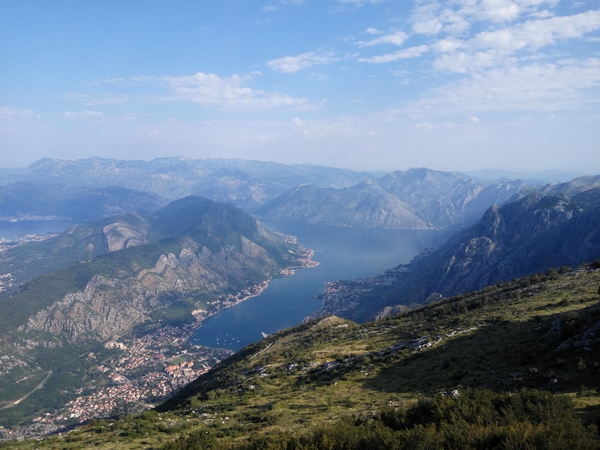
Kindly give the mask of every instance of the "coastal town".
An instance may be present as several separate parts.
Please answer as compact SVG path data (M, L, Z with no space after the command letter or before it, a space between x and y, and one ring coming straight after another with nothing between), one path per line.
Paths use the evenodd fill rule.
M189 341L194 329L192 326L177 327L166 325L138 338L129 338L105 343L104 347L113 356L108 358L92 353L82 356L94 363L91 376L95 381L95 385L85 388L78 388L74 394L74 398L59 410L46 411L33 419L33 423L58 430L68 425L85 422L91 419L105 418L123 414L138 412L149 409L179 388L190 382L233 353L227 349L216 349L193 345Z
M127 335L103 343L101 348L78 355L77 380L71 389L63 390L64 400L51 407L41 408L28 424L24 423L14 428L0 427L0 441L23 438L67 430L71 427L95 419L106 418L141 412L154 407L181 387L191 382L234 353L231 349L206 347L193 344L191 338L203 321L221 311L262 293L270 283L266 280L234 293L228 293L204 302L204 306L191 311L190 321L174 322L151 321ZM4 409L16 406L61 374L51 371L44 375L43 381L23 397L4 404ZM45 240L53 234L23 236L20 240L0 242L0 252L24 243ZM313 251L300 246L296 251L300 267L313 267L319 263L312 260ZM0 291L14 288L12 275L8 273L0 275ZM283 277L293 275L295 267L282 269L278 275Z
M10 239L0 238L0 254L14 247L31 242L40 242L44 240L59 235L56 233L45 233L41 234L28 234L16 239ZM0 274L0 293L12 289L15 285L15 281L12 273L6 273L4 274Z

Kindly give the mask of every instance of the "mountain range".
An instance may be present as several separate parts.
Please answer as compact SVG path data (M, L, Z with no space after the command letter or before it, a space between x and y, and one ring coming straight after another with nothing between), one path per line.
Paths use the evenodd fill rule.
M520 181L488 183L479 182L463 175L421 168L391 172L382 177L368 180L347 188L322 188L312 185L302 185L263 205L255 214L261 219L363 227L409 229L456 229L477 221L489 206L503 204L527 187Z
M51 218L66 219L79 222L94 220L113 215L134 211L138 209L155 210L165 205L168 201L156 195L116 186L100 187L95 188L91 187L71 186L52 184L35 184L28 182L13 182L0 187L0 214L4 220L11 219Z
M286 221L360 227L407 229L458 229L476 222L490 206L503 204L522 192L547 188L554 185L532 184L517 180L481 181L467 175L420 168L382 173L361 172L311 165L287 165L269 162L221 159L158 158L151 161L130 161L95 158L67 161L47 158L25 168L0 171L0 209L6 217L54 216L77 220L91 220L141 208L154 210L172 200L191 195L200 195L219 202L238 206L260 218L272 221Z
M229 159L157 158L151 161L132 161L97 158L91 158L72 161L46 158L38 161L25 168L0 171L0 184L7 184L19 181L45 185L52 184L75 187L102 187L117 186L154 195L164 199L173 200L192 195L202 196L224 203L230 203L250 211L301 183L309 183L327 187L346 187L374 176L370 173L311 165L286 165L278 163Z
M419 411L401 407L401 400L467 386L506 390L529 387L573 393L577 385L591 385L598 363L597 261L574 272L569 268L600 259L600 176L582 177L567 183L533 186L514 181L483 183L459 174L420 169L384 174L367 174L327 168L225 160L189 160L166 158L149 162L90 159L75 161L43 160L21 171L3 172L6 205L44 207L34 193L49 199L48 212L93 203L100 219L70 228L56 237L11 248L0 253L0 277L7 287L0 297L0 407L6 424L15 425L36 411L59 410L68 401L80 401L83 392L121 383L133 385L150 374L118 364L120 344L136 349L146 336L156 340L144 358L180 357L189 349L173 354L161 333L175 333L177 342L186 342L194 323L260 291L268 280L294 267L310 264L310 252L291 239L272 232L233 204L241 205L263 219L362 227L456 230L455 234L442 246L424 251L412 261L370 279L328 282L321 307L305 325L269 336L223 362L160 408L166 416L151 415L154 420L171 420L173 414L195 424L178 430L210 435L214 446L224 437L225 446L234 446L235 432L251 440L254 432L271 440L287 428L295 438L305 419L338 424L341 416L327 412L334 407L360 416L361 427L385 413L385 404L405 411L394 419L404 424ZM177 431L164 448L195 448L196 440ZM508 334L515 342L490 354L482 349ZM476 364L501 365L517 347L520 360L482 372ZM230 205L196 195L165 203L194 191L206 191ZM110 441L112 425L92 431ZM224 433L206 433L202 424L225 429ZM464 352L478 356L464 365L459 358ZM146 426L144 417L132 420L134 429ZM135 434L125 421L117 421L119 429ZM425 367L442 367L441 374L428 374ZM38 186L52 178L45 194ZM138 202L146 208L124 212ZM526 341L536 341L542 357ZM256 441L256 448L264 448L269 441ZM561 372L559 388L552 381ZM223 358L212 355L211 366ZM542 356L557 350L560 356ZM99 445L92 439L81 445ZM126 183L126 188L106 187ZM72 440L81 444L79 433Z
M586 261L600 259L600 187L596 187L600 176L559 185L543 193L529 194L502 206L492 206L477 223L455 234L443 246L423 252L410 263L392 268L380 276L363 280L330 282L323 297L323 307L314 316L334 314L361 322L397 312L407 305L421 303L478 289L501 282L564 266L576 266ZM561 192L569 192L569 197Z

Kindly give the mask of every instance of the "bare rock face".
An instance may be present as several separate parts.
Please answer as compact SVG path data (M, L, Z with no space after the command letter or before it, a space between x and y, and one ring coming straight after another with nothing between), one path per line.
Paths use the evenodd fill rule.
M239 255L234 247L226 247L216 254L204 246L197 254L190 248L183 248L178 255L172 253L160 255L153 268L139 270L134 276L121 279L94 275L83 290L66 294L63 298L31 317L21 331L40 331L64 337L72 343L92 339L103 341L115 338L131 331L135 325L150 319L150 313L160 308L167 307L187 294L192 295L198 292L216 292L231 285L233 274L243 275L246 267L251 267L251 259L265 254L265 250L244 238L243 252Z
M102 229L108 249L110 252L119 250L133 246L141 245L147 243L146 236L143 230L138 227L135 227L129 224L128 224L118 222L107 225Z

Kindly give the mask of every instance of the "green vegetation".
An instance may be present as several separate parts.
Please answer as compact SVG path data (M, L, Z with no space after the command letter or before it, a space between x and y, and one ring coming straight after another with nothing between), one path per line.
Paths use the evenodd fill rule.
M271 449L363 448L432 449L545 448L600 449L600 385L597 378L600 367L600 295L600 273L592 263L587 269L569 271L567 267L441 301L387 320L361 325L334 317L323 318L275 334L242 350L193 382L156 410L115 420L96 421L62 436L48 437L41 442L9 443L8 448L148 448L179 449L206 448Z

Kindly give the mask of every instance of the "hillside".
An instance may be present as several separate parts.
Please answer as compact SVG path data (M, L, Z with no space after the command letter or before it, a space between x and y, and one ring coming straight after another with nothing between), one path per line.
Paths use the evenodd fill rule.
M589 188L575 191L570 197L561 193L531 194L504 205L491 207L479 222L454 235L443 246L421 253L410 264L398 266L377 277L361 280L330 282L323 296L323 307L313 316L335 314L357 321L362 322L401 310L405 305L425 302L438 297L446 297L478 289L497 283L563 266L573 266L600 258L600 235L598 227L600 220L600 188Z
M30 245L19 251L26 267L30 260L46 260L51 266L59 262L66 264L61 268L51 270L21 285L18 290L0 297L0 405L4 408L1 425L15 424L43 408L62 409L78 389L93 389L124 375L132 386L148 371L164 365L165 354L186 350L187 336L200 321L224 308L260 292L271 278L282 275L288 268L305 265L311 255L290 239L269 231L241 210L199 197L189 197L171 203L157 212L118 216L71 229L50 241ZM145 337L155 341L147 351L154 358L141 367L124 364L117 374L121 353L113 349L140 346ZM127 344L106 344L127 337ZM206 359L205 355L196 359L200 363ZM38 393L36 386L45 386Z
M197 379L153 412L92 423L80 429L40 441L9 444L9 448L162 448L166 449L217 448L444 448L477 449L500 448L549 448L598 449L598 429L585 424L600 423L600 400L597 375L600 364L600 261L589 267L560 274L556 272L515 280L449 299L384 320L361 324L329 316L277 333L240 351Z

